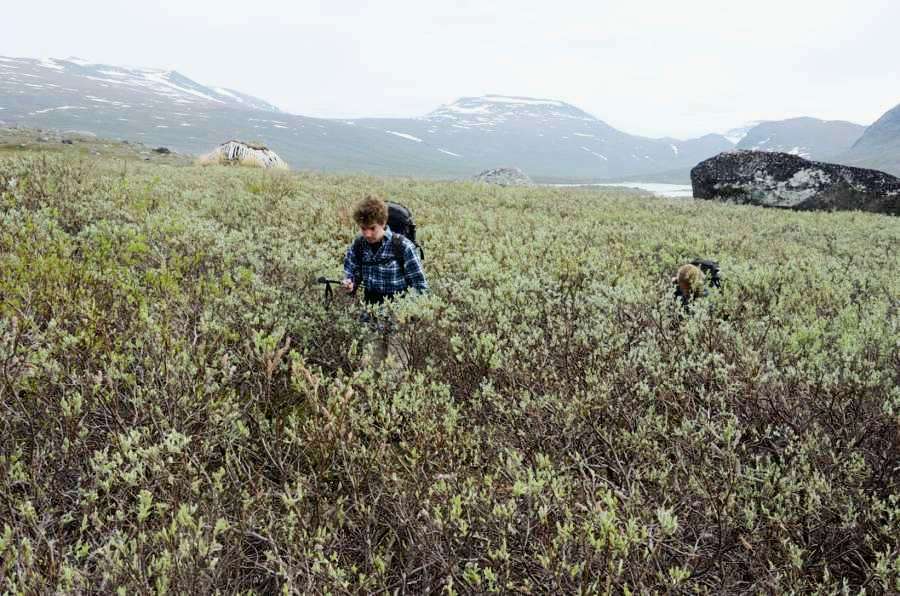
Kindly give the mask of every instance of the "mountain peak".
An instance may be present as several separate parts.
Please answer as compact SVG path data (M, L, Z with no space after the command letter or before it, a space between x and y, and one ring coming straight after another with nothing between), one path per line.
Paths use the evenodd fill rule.
M463 97L450 104L444 105L428 114L426 120L455 121L461 125L493 127L511 121L534 120L548 122L555 120L579 120L597 122L596 118L574 106L559 100L491 94L477 97Z
M564 107L568 105L563 102L558 100L535 98L520 96L510 96L494 94L489 94L484 96L473 98L464 98L467 99L478 100L485 103L495 103L521 105L545 105L559 107Z

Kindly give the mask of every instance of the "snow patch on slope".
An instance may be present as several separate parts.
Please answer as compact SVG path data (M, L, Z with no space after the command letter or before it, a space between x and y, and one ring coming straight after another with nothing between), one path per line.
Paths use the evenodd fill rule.
M43 58L39 61L38 65L42 67L54 70L65 70L64 66L57 64L53 59L47 58Z
M606 161L608 161L608 159L605 155L597 153L587 147L582 147L583 150L589 153Z
M396 136L417 142L424 142L420 138L404 133L394 131L386 130L385 132Z
M514 97L489 95L482 98L483 101L493 103L511 104L530 105L547 105L557 107L564 107L565 104L559 101L553 100L532 99L530 98Z
M67 105L54 108L49 108L32 112L28 115L33 115L46 113L59 110L84 110L88 109L87 107L77 106L70 106Z
M212 88L213 91L219 94L224 96L229 97L243 104L243 101L244 100L223 88L217 88Z
M446 106L443 108L448 111L464 114L487 114L491 112L488 106L478 106L470 108L465 107L453 104ZM452 117L448 115L447 117Z
M180 93L184 93L218 103L225 103L221 100L213 97L196 90L180 86L170 81L168 77L172 74L171 71L167 72L161 71L143 71L143 75L145 79L152 82L172 89Z
M75 57L68 57L65 61L84 67L94 65L92 62Z

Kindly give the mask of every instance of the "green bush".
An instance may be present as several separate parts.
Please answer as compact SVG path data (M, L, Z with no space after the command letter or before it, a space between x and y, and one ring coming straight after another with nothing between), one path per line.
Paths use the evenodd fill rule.
M475 184L155 165L25 154L0 159L0 580L8 592L235 593L499 592L582 593L883 593L900 591L900 221L861 213L798 213L589 190L491 188ZM404 374L369 368L355 303L341 296L326 304L316 276L336 277L353 234L351 204L369 191L406 203L417 217L432 294L393 306L411 362ZM697 255L720 260L728 282L685 314L672 299L669 279L679 264Z

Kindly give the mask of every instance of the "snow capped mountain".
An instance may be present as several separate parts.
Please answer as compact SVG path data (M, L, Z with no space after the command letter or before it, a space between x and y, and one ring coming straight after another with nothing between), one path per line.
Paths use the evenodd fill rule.
M900 171L900 105L868 129L854 123L806 118L750 123L725 133L686 140L668 138L654 139L627 134L571 104L559 100L499 95L461 98L418 118L338 120L320 119L283 113L271 103L235 90L201 84L176 71L99 64L80 59L0 57L0 125L80 131L106 137L140 141L190 153L204 153L227 139L236 138L270 145L294 167L448 178L469 177L488 168L516 165L537 181L562 182L634 179L661 181L687 180L690 168L707 158L734 147L792 153L809 158Z
M462 98L417 118L339 120L319 119L284 113L265 101L234 90L203 85L175 71L96 64L80 59L37 59L0 57L0 125L84 131L104 137L135 140L184 152L203 153L231 138L269 145L293 167L464 179L488 168L518 166L535 180L561 182L590 181L662 173L686 181L690 167L734 145L718 134L690 140L641 138L618 130L573 105L558 100L498 95Z
M144 68L133 68L91 63L78 58L60 59L48 58L38 59L1 57L0 62L0 89L4 94L15 93L38 97L43 93L48 95L47 101L54 100L63 94L79 94L88 101L130 107L135 104L147 107L154 104L179 104L192 107L213 106L280 112L276 107L262 100L226 89L206 87L175 71Z
M733 147L723 136L716 135L685 141L674 139L651 139L627 134L612 127L579 108L558 100L515 96L488 95L480 97L466 97L440 107L423 117L406 119L361 119L353 122L359 127L374 129L421 144L422 151L436 151L481 170L501 166L517 166L535 179L548 181L568 179L595 180L662 172L672 173L673 179L687 180L689 168L706 158Z
M451 104L442 106L427 115L424 119L437 122L449 123L468 128L475 127L492 128L511 122L533 121L537 123L548 123L556 119L566 119L584 121L596 121L596 119L585 112L571 105L557 100L537 99L522 97L512 97L496 95L489 95L481 97L470 97L462 98Z

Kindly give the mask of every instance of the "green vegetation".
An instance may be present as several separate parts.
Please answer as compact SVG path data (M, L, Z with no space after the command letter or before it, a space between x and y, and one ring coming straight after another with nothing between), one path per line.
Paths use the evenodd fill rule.
M816 214L657 199L606 190L510 189L473 185L168 165L62 154L0 155L0 583L8 592L195 593L525 592L540 593L879 593L900 591L900 219L858 213ZM364 368L353 302L340 297L327 310L315 276L338 276L343 251L352 238L351 203L370 190L410 205L418 220L432 295L395 306L412 359L406 374ZM685 316L671 298L670 279L679 264L697 255L719 259L728 282Z
M74 158L91 159L95 158L116 159L126 162L141 160L157 164L178 165L190 165L194 159L189 156L175 153L161 154L152 150L157 146L149 147L139 142L121 142L98 138L92 134L75 131L62 132L55 130L20 128L0 128L0 157L8 157L27 152L37 151L47 154L57 153Z

